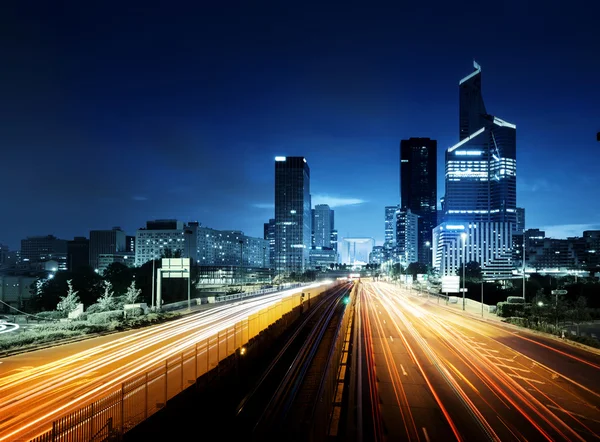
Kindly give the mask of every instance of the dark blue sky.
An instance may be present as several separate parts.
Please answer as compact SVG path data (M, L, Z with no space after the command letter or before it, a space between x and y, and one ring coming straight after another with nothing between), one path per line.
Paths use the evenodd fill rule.
M311 168L313 201L334 204L340 236L372 236L382 241L384 206L399 202L399 140L415 135L438 139L439 197L444 194L443 151L458 141L458 81L472 71L473 58L482 65L484 98L489 112L517 125L518 204L527 208L527 227L545 227L552 236L579 235L584 228L600 228L600 144L594 138L600 127L600 5L592 1L520 1L494 2L262 2L138 2L73 2L60 8L47 2L18 2L0 7L2 68L0 72L0 174L3 189L0 222L0 242L18 248L20 239L28 235L52 233L64 238L118 225L132 233L150 218L193 219L216 229L238 229L262 237L262 225L273 213L274 155L305 155Z

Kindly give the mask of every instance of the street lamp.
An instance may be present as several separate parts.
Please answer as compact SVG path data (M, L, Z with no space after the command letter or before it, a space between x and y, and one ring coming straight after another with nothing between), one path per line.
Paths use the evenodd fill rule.
M462 233L461 236L463 244L462 253L462 261L463 273L462 283L463 305L463 312L465 309L465 278L466 262L465 258L466 248L467 233Z
M240 276L241 292L243 292L243 242L244 244L243 240L239 240L240 248Z

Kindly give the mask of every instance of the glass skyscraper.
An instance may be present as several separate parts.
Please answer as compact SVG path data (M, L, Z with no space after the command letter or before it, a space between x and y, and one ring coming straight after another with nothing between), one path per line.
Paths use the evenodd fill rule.
M483 100L481 89L481 67L474 61L474 71L459 82L459 142L446 150L445 158L445 183L446 193L443 202L443 222L435 228L432 242L434 267L439 270L441 275L454 275L462 262L477 261L480 265L485 279L503 279L511 276L513 266L512 237L517 222L516 191L516 126L488 113Z
M289 157L277 156L275 160L275 268L277 274L302 273L309 267L309 254L311 243L311 217L310 182L310 169L304 157Z
M460 142L446 150L446 191L444 209L444 219L454 222L507 222L516 223L516 126L487 113L482 97L481 86L481 67L474 62L475 71L461 80L459 86L460 108L459 112L460 118Z
M413 245L418 252L417 258L418 262L429 265L431 264L431 257L432 231L437 224L437 141L426 138L412 138L401 141L400 150L400 187L401 203L400 208L405 211L409 210L419 217L418 226L418 244Z

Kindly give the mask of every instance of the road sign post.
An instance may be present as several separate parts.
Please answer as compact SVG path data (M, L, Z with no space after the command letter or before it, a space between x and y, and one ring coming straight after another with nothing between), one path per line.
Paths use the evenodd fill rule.
M557 331L558 329L558 295L565 295L569 292L568 291L563 289L558 289L560 290L553 290L552 289L551 294L555 295L555 307L556 321L555 323Z

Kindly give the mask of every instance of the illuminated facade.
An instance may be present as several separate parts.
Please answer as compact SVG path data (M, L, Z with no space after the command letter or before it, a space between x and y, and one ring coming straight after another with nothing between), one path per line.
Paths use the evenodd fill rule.
M309 252L312 240L310 186L310 169L304 157L289 157L277 156L275 160L275 270L277 274L303 273L308 267L310 260Z
M315 205L315 207L312 212L313 247L332 248L331 239L332 241L332 233L334 229L334 211L326 204Z
M396 235L397 252L400 263L404 266L414 262L418 262L419 256L419 250L420 246L419 241L419 216L414 213L409 209L402 209L397 212L397 237Z
M110 230L94 230L90 231L89 246L89 264L94 270L98 270L98 258L100 254L109 254L122 253L126 251L126 233L119 227L115 227Z
M455 275L460 264L457 260L456 232L461 230L448 227L460 226L467 235L467 260L480 263L485 279L499 279L511 277L513 266L513 242L512 235L517 225L516 188L516 126L487 113L481 91L481 67L474 61L474 71L459 82L459 142L445 151L445 193L443 205L443 223L434 230L433 246L434 266L443 275Z
M484 279L492 280L505 278L511 275L513 267L512 246L512 224L504 222L476 222L478 223L459 224L443 223L435 228L433 234L433 266L439 270L440 276L446 276L455 275L462 263L474 261L480 264ZM463 250L463 233L465 236Z
M397 246L396 242L397 230L397 214L400 206L386 206L385 209L384 229L385 227L383 248L384 254L384 260L390 260L397 261Z

